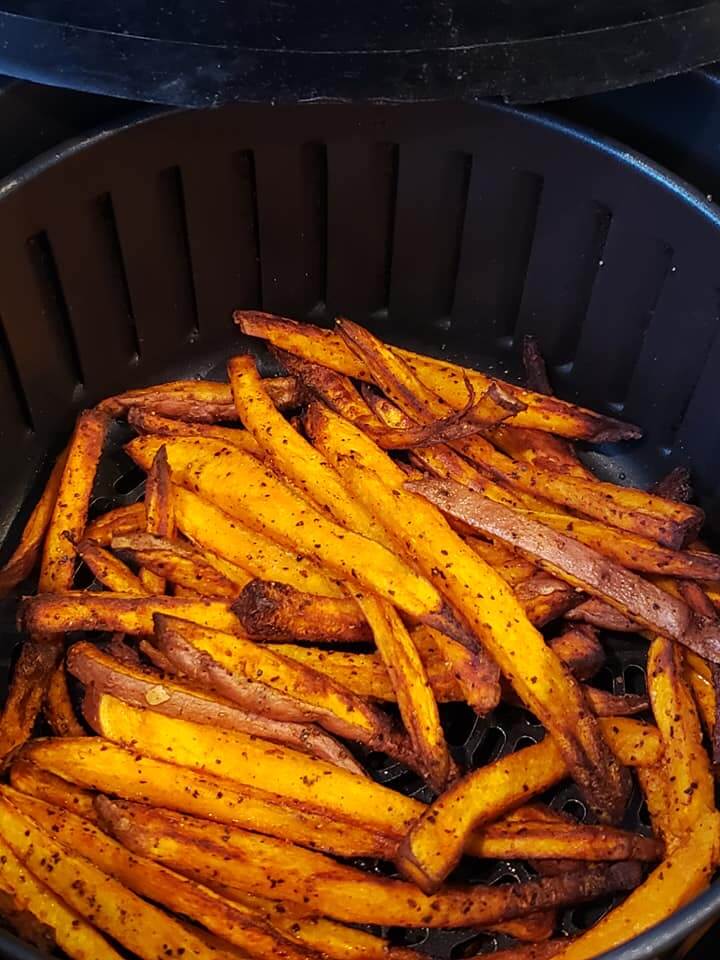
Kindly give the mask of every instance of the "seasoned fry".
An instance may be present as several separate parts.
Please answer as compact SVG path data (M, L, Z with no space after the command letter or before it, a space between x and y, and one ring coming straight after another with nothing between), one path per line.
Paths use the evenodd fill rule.
M108 693L129 704L161 713L244 733L287 745L362 775L363 770L348 751L326 734L310 724L300 724L276 719L265 711L266 703L262 700L254 704L265 712L250 713L230 701L215 697L180 682L166 679L159 681L156 676L120 663L91 644L81 642L72 646L67 655L68 670L95 693ZM298 712L294 704L289 704L287 710Z
M183 817L122 804L107 805L104 809L107 824L116 837L135 851L184 872L191 863L196 873L213 877L267 896L309 905L320 913L347 922L426 927L485 926L548 907L598 896L598 891L608 892L635 887L640 875L636 865L619 864L608 867L587 867L579 873L522 884L488 887L448 888L441 894L428 899L409 884L373 876L335 862L319 854L294 848L283 842L238 831L234 832L235 848L229 856L228 850L205 839L200 845Z
M269 538L248 528L193 492L176 487L175 492L176 518L180 531L194 543L205 550L206 559L212 563L219 557L246 570L254 577L286 583L298 589L326 596L340 597L345 595L336 582L314 562L279 545ZM223 567L220 571L229 575Z
M5 842L36 876L70 907L125 947L145 960L153 960L169 951L184 950L184 955L202 960L221 960L223 953L212 950L163 912L147 903L86 859L70 851L38 826L35 821L21 813L9 800L7 790L0 791L0 831Z
M193 589L203 596L219 599L233 600L237 598L243 583L250 583L251 577L241 567L233 566L233 580L228 579L217 567L207 561L199 550L178 541L147 534L132 534L125 536L113 537L112 549L122 557L158 575L161 580L167 579L174 584Z
M43 638L29 637L24 643L14 671L11 685L0 719L0 762L5 763L26 741L30 735L53 674L63 655L62 643L49 642Z
M159 448L155 456L147 477L145 489L146 529L148 534L171 539L175 536L175 521L172 483L165 446ZM143 568L140 571L140 580L147 593L157 595L165 592L165 579L154 572Z
M45 710L48 721L54 734L61 737L73 737L84 736L85 730L76 718L68 687L64 661L60 662L53 672L45 697Z
M65 903L64 898L57 896L30 871L4 839L0 839L0 890L10 895L19 910L25 911L48 928L54 942L66 955L74 960L86 960L91 957L95 960L120 960L120 956L97 930L78 913Z
M657 495L665 498L682 502L688 502L692 499L693 493L690 473L685 467L679 466L674 468L664 477L655 483L650 488L651 492Z
M402 873L426 892L436 890L459 861L469 836L479 824L487 822L537 795L567 775L568 767L552 738L546 737L540 744L528 747L474 771L458 781L427 809L410 830L399 851L397 864ZM605 735L616 750L625 729L637 730L637 751L623 749L618 758L623 762L646 765L646 761L655 762L659 753L657 735L653 728L640 725L630 728L621 726L621 720L616 719L600 721ZM645 741L650 748L645 755L643 746Z
M95 541L86 538L79 543L76 549L79 556L90 569L98 581L109 590L115 592L141 596L149 593L141 581L124 563Z
M44 537L54 511L67 457L67 449L56 460L43 492L32 512L24 528L18 545L9 559L0 570L0 596L5 596L32 572L40 556Z
M413 760L407 744L392 729L385 715L327 677L308 667L274 652L266 645L257 644L238 635L233 636L201 628L185 620L159 615L155 619L157 646L165 655L191 677L204 680L218 693L232 701L244 698L246 685L260 683L306 705L308 719L314 720L330 732L362 743L412 764Z
M128 413L128 422L140 433L150 434L163 437L206 437L236 446L257 457L262 457L262 452L249 431L236 428L219 426L209 423L185 421L162 416L149 409L132 407Z
M9 770L10 782L13 788L19 792L39 799L91 821L95 821L94 795L92 791L71 783L24 759L16 759Z
M369 640L372 636L368 624L356 602L349 598L331 598L301 592L286 584L255 579L245 586L233 606L233 610L250 636L272 638L273 641L298 639L311 642L328 641L356 642Z
M574 540L526 518L520 518L510 509L485 499L450 481L423 480L408 482L407 488L424 496L437 506L483 533L500 538L525 554L551 573L604 600L645 627L680 642L711 660L720 660L720 625L696 614L684 603Z
M550 646L560 659L568 665L576 677L581 680L588 680L597 674L604 664L606 658L604 650L597 637L596 631L589 625L578 624L568 626L556 637L549 641Z
M589 960L653 927L687 903L708 886L714 870L718 864L718 836L720 828L720 816L714 811L703 814L682 845L668 856L624 902L609 913L588 931L576 939L559 956L564 960Z
M219 445L215 455L204 459L201 451L192 445L198 441L169 440L166 445L171 468L183 485L189 486L235 518L303 555L317 560L336 575L384 597L413 617L440 627L450 634L458 632L442 598L433 586L382 545L341 527L313 509L265 466L243 451ZM145 436L128 443L126 450L140 466L147 468L154 451ZM243 484L228 485L225 481L228 475L243 475Z
M639 428L553 398L547 397L486 376L478 372L393 347L397 355L404 359L426 387L434 391L452 407L462 410L467 400L466 376L478 394L495 383L527 406L509 420L513 425L548 431L564 437L600 442L634 439L641 435ZM264 338L274 346L357 379L373 381L367 367L352 353L339 335L331 331L254 311L235 311L234 320L245 334Z
M132 635L152 634L153 630L153 614L163 612L233 633L239 633L242 629L229 604L218 600L191 600L165 596L129 597L125 594L68 591L61 594L41 594L23 600L18 615L26 630L49 635L79 630L94 630L126 633Z
M85 535L86 539L92 540L102 546L109 546L113 536L133 533L145 530L146 517L144 504L140 502L131 505L118 507L107 512L89 523L86 528Z
M631 618L603 601L596 598L590 598L572 609L566 612L565 616L567 620L579 622L601 629L617 632L627 632L634 633L638 632L638 623Z
M582 600L583 596L577 589L557 578L540 573L517 585L514 590L516 598L522 607L529 622L537 627L542 627L566 613Z
M473 629L509 679L524 703L539 717L559 745L574 776L599 814L612 819L621 817L630 782L612 756L580 690L525 615L507 584L454 533L437 509L428 508L423 499L402 488L389 489L366 462L377 455L377 446L351 425L318 406L311 406L305 424L314 442L336 466L352 493L373 509L391 536L410 552L415 563L437 582L444 594Z
M139 895L169 908L180 915L189 916L216 935L242 949L245 955L264 960L269 956L294 960L309 960L310 953L294 944L247 908L228 902L207 888L195 883L149 859L135 857L123 846L92 824L73 814L69 814L42 801L6 790L6 795L19 810L53 836L68 849L79 850L97 867ZM97 803L101 821L106 799L99 796Z

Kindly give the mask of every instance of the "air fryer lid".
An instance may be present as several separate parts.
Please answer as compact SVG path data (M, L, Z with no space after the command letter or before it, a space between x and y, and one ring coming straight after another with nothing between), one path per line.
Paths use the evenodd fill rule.
M63 443L75 411L116 390L178 376L222 376L226 356L251 345L233 331L229 312L238 305L329 322L340 311L369 324L392 341L512 377L518 373L512 346L525 331L539 333L559 393L644 425L646 439L621 451L600 449L590 455L599 474L645 486L680 461L692 467L704 504L712 514L720 473L720 450L711 427L720 387L716 271L720 250L720 220L708 202L627 152L544 118L487 104L475 107L235 107L199 113L174 113L104 133L44 159L0 187L0 312L4 336L0 344L0 526L18 531L32 504L47 456ZM543 733L525 712L508 708L480 720L461 706L450 706L444 719L458 759L476 765L539 738ZM666 924L617 952L627 960L650 959L720 912L720 889L714 888ZM139 499L142 481L120 449L123 435L118 429L102 463L93 512ZM384 931L393 939L449 960L471 955L491 944L471 932ZM610 690L638 692L644 681L642 652L624 637L609 638L610 662L602 681ZM401 767L371 757L374 776L410 794L423 788ZM504 883L525 876L522 864L478 865L477 878ZM574 933L596 918L595 907L564 911L561 928ZM4 677L17 639L10 606L2 628ZM557 807L585 813L572 786L547 797ZM628 811L628 825L643 824L637 796ZM0 954L19 957L10 940L0 939Z
M0 71L16 77L139 100L185 106L215 105L235 101L299 101L325 99L404 101L502 96L514 102L542 101L611 89L689 70L720 56L720 4L714 0L654 0L588 0L572 3L544 0L522 5L495 0L480 4L462 0L387 3L382 0L346 5L328 2L311 4L247 2L235 5L218 0L198 4L186 0L170 5L115 0L97 5L82 0L5 0L0 6Z

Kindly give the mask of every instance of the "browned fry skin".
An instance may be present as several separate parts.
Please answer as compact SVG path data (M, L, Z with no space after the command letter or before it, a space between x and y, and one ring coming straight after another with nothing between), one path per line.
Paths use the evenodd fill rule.
M236 428L218 426L201 422L186 421L164 417L152 410L132 407L128 413L128 422L141 433L170 437L187 437L194 436L211 438L235 445L256 456L261 456L261 451L248 431Z
M521 345L522 359L527 387L531 390L547 396L552 396L554 392L550 383L546 364L537 337L531 334L524 334Z
M540 573L515 586L515 592L530 622L537 627L542 627L556 619L564 614L583 599L583 594L558 578Z
M51 678L63 655L62 643L50 642L41 637L35 638L31 636L25 640L14 670L12 682L0 721L0 760L4 763L25 743L31 733Z
M423 383L456 409L461 409L467 401L467 378L471 381L476 393L480 394L494 383L527 406L509 421L515 425L543 430L563 437L600 442L639 438L642 434L639 428L559 400L491 378L479 372L397 348L392 348L406 362ZM365 364L355 356L338 333L257 311L236 311L233 318L244 333L264 339L276 347L351 377L372 382L372 377Z
M500 538L525 554L549 571L583 590L600 597L630 616L643 626L676 640L711 660L720 661L720 627L714 622L694 614L687 605L578 542L518 515L502 505L493 503L452 482L428 480L408 483L408 488L424 495L443 510L473 526L481 532Z
M109 511L88 524L85 533L86 539L90 539L103 546L109 546L113 537L137 532L144 531L146 520L145 508L142 502L126 506L122 506Z
M604 665L606 658L605 652L597 637L597 631L588 625L580 624L566 627L561 634L549 641L549 645L560 658L570 666L575 676L581 680L588 680L595 676Z
M139 668L120 663L91 644L81 642L71 647L67 657L68 671L97 693L108 693L134 706L151 709L162 714L216 725L225 729L237 730L291 746L360 774L364 772L348 751L324 732L313 726L276 720L256 713L249 713L233 703L203 692L178 681L162 679Z
M689 502L693 497L693 492L690 473L685 467L679 466L674 468L665 476L651 486L650 491L656 495L680 502Z
M114 592L135 595L143 595L149 593L139 578L119 559L95 541L86 538L77 545L77 553L92 572L97 580L108 589Z
M31 762L21 758L14 761L9 770L9 776L12 787L21 793L38 798L53 806L76 814L93 822L97 819L93 802L95 794L92 790L86 789L57 776Z
M428 899L410 884L373 876L335 862L315 852L296 849L270 838L258 838L240 831L234 832L235 848L231 854L210 840L199 844L186 818L122 803L114 803L103 808L106 824L116 837L135 851L181 871L187 871L190 864L202 875L271 897L278 897L277 882L281 881L283 899L308 905L320 913L347 922L367 922L414 927L486 926L553 906L597 896L599 892L635 887L641 876L638 866L631 864L586 868L581 872L524 884L490 887L450 888Z
M85 730L76 718L75 711L69 692L65 667L65 663L63 661L54 671L48 687L45 699L45 710L48 721L55 735L61 737L78 737L85 735Z
M17 547L9 559L0 571L0 597L8 593L31 573L39 558L44 537L54 510L67 456L67 449L57 459L40 499L35 506L26 524Z
M175 534L175 521L172 484L166 449L163 445L157 450L147 477L145 489L146 529L148 534L160 536L171 540ZM147 593L157 595L165 593L165 579L154 572L143 567L140 571L140 580Z
M618 632L627 632L634 633L638 631L638 623L630 617L617 610L604 601L593 597L585 601L565 614L566 619L583 623L598 628Z
M356 602L349 598L332 598L303 593L286 584L255 579L245 586L232 608L243 626L251 636L269 638L275 641L290 640L301 640L312 642L327 640L346 642L368 641L373 638L368 624Z
M327 677L310 668L288 659L264 646L238 636L230 637L217 631L208 630L176 618L158 615L155 621L156 640L161 652L179 664L181 656L184 669L192 676L204 676L217 692L231 700L245 696L244 690L248 682L255 683L260 676L263 684L306 705L308 719L313 719L330 732L387 753L414 767L417 763L404 739L393 731L385 715ZM186 668L194 662L198 665L191 671Z

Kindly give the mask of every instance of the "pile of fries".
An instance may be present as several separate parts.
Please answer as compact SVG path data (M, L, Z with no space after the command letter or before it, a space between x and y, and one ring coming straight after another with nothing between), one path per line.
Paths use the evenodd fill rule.
M638 428L553 398L535 343L526 342L526 388L388 345L349 320L330 331L257 312L238 312L234 322L269 348L286 375L263 379L251 354L230 358L227 382L181 381L130 391L82 413L10 560L0 572L0 592L10 594L37 572L37 593L19 601L18 624L26 634L0 724L0 912L22 937L76 958L117 958L118 948L142 958L416 958L421 955L381 937L381 928L470 928L513 937L497 958L586 960L624 942L668 916L707 887L720 860L713 763L718 758L717 683L720 658L720 560L698 538L704 515L689 500L687 476L677 471L650 492L602 483L577 457L572 442L617 442L639 437ZM473 770L460 769L445 738L442 704L459 700L484 717L503 701L526 708L546 729L545 739ZM98 465L111 419L124 417L137 433L124 450L147 475L144 501L87 520ZM612 694L591 683L606 660L601 630L634 632L647 647L647 694ZM532 879L517 884L461 884L453 874L462 857L524 861ZM374 781L364 767L371 752L380 752L420 776L435 799L427 804ZM630 892L597 923L574 938L558 929L559 911L566 906ZM582 823L540 800L567 778L575 782L592 816ZM653 833L621 828L632 789L643 791ZM92 589L72 589L82 564L95 576ZM367 871L353 862L357 858L385 861L391 870ZM54 735L33 738L39 717Z

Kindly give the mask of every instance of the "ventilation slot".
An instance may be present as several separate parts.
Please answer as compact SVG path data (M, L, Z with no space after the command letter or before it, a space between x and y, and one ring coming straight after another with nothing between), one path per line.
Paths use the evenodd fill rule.
M186 278L186 289L185 293L188 305L191 312L192 322L189 334L190 339L198 338L199 330L197 304L192 276L192 266L187 217L184 196L182 175L179 167L175 166L162 171L159 177L160 192L166 194L168 198L168 207L176 234L178 238L178 250L182 264L181 276Z
M22 426L32 431L35 429L31 410L29 406L7 336L4 326L0 319L0 401L9 427L15 420L21 428L18 433L22 432ZM14 417L9 413L14 405L16 412Z
M108 260L112 277L113 285L116 291L117 301L122 313L127 319L129 348L135 358L139 358L140 348L138 336L132 309L129 287L121 250L112 198L108 192L98 197L97 206L101 223L103 224L109 256Z

